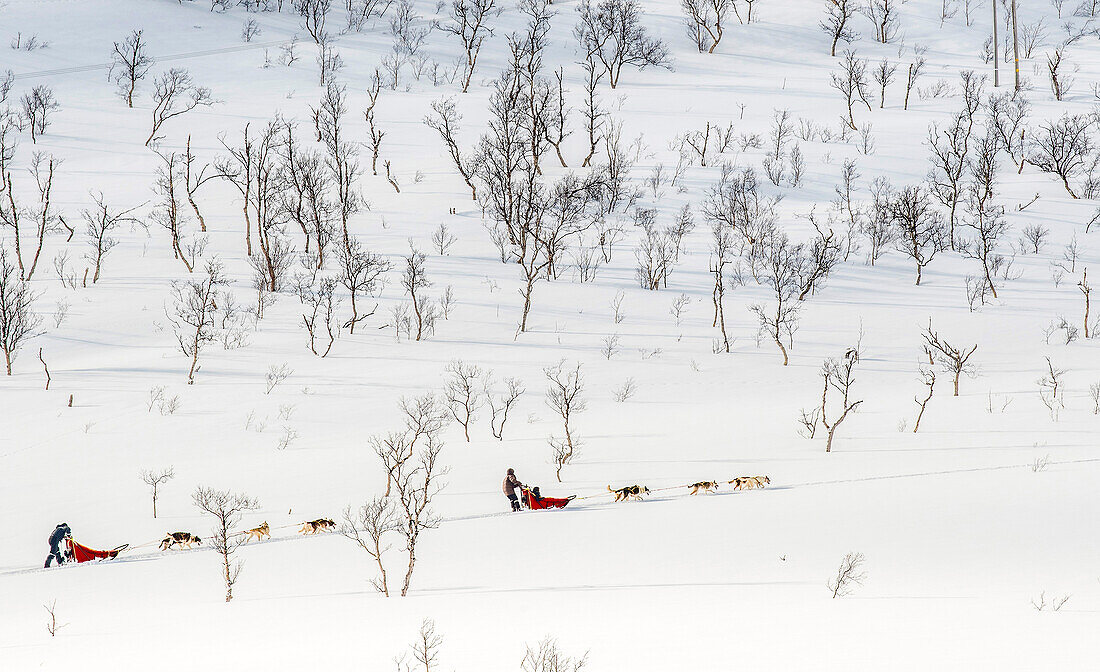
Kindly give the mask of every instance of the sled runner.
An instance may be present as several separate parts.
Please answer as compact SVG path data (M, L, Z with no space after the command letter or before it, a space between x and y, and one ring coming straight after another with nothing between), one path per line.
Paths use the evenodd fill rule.
M564 498L536 497L532 491L526 488L521 488L523 501L527 508L534 510L557 508L563 508L577 496L574 495Z
M96 550L82 545L69 538L66 541L68 547L67 554L71 560L80 563L102 559L114 559L121 551L128 549L128 544L124 544L113 549L109 550Z

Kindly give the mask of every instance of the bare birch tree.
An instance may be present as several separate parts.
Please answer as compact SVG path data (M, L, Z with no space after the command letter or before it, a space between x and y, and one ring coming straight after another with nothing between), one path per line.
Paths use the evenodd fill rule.
M699 52L713 53L722 39L728 16L733 7L734 0L681 0L681 7L685 16L685 23L688 33Z
M818 24L831 41L830 55L835 57L838 43L842 42L849 43L858 39L859 34L851 28L851 21L858 10L855 0L825 0L825 19Z
M103 262L107 255L118 243L117 239L112 237L111 232L123 223L139 224L139 220L132 215L136 208L112 211L110 207L106 204L102 193L97 195L93 193L94 208L88 208L81 211L81 215L86 224L86 233L90 249L86 257L94 266L93 283L97 283L100 278Z
M187 70L180 68L171 68L163 73L154 80L154 89L152 95L153 107L152 111L151 132L145 142L146 147L163 136L158 135L164 123L171 119L191 111L199 107L209 107L215 103L210 89L196 84Z
M199 486L192 495L193 504L204 512L214 517L215 523L209 545L222 557L222 574L226 589L226 603L233 599L233 587L238 579L243 564L235 559L236 552L244 542L246 536L233 532L234 528L240 523L243 513L259 509L258 500L245 495Z
M133 30L123 41L113 43L112 59L108 72L108 79L116 85L120 97L125 100L129 108L133 108L133 100L138 82L144 79L154 63L154 59L146 51L147 43L143 38L143 30Z
M902 188L890 201L889 208L891 222L896 232L894 239L896 249L910 257L916 265L916 285L920 284L923 270L944 247L943 240L946 234L942 216L932 205L928 194L920 185Z
M442 30L458 38L464 52L465 63L463 67L462 84L462 93L468 92L475 70L478 56L484 40L493 34L492 27L488 25L488 20L499 14L501 10L496 5L496 0L452 0L449 21L438 25Z
M597 0L595 4L590 0L584 0L578 8L580 20L574 30L574 35L584 52L599 61L608 75L611 88L615 89L620 80L622 69L628 65L643 70L649 66L671 69L671 62L667 47L661 40L651 37L641 23L642 10L637 0Z
M484 373L481 368L475 365L465 363L460 360L454 360L447 365L446 371L449 375L444 387L444 394L450 413L463 428L466 441L470 442L470 426L476 418L476 414L481 406L483 398L478 384Z
M401 526L395 501L387 497L376 497L369 500L356 511L349 506L344 510L343 523L340 529L341 534L355 542L374 560L378 568L378 576L371 580L372 585L386 597L390 597L387 574L383 556L390 547L383 542L391 533L399 530Z
M546 397L546 403L563 421L564 438L558 438L552 435L549 439L553 452L553 459L556 469L556 479L562 483L561 474L564 467L572 462L581 446L580 441L575 435L572 424L575 414L582 412L587 408L587 400L583 398L584 384L581 372L581 364L577 363L573 369L566 369L564 359L555 365L544 368L544 374L548 382Z
M153 519L157 518L157 502L161 485L175 477L173 466L158 471L148 470L142 470L140 475L143 482L150 487L150 491L152 502L152 507Z
M224 288L228 283L221 264L216 260L207 261L204 277L183 282L174 282L172 289L172 305L166 309L167 316L174 328L175 335L181 351L191 359L188 375L188 385L194 384L195 375L199 368L200 355L206 345L217 340L220 322L218 318L219 306L228 305L224 299Z
M862 404L863 399L853 399L854 372L860 358L859 343L854 347L849 349L842 358L831 357L824 362L821 372L823 384L820 418L822 425L828 430L826 452L831 452L835 432L848 416ZM829 396L839 397L838 402L839 409L834 416L829 414Z
M7 248L0 244L0 347L4 354L7 375L12 376L12 364L18 352L26 341L37 335L41 317L34 312L34 303L37 297L31 289L29 282L22 279L16 266L9 257Z
M974 345L968 349L964 346L960 348L953 345L945 339L941 338L938 332L933 330L931 319L922 334L926 345L925 352L929 359L929 364L938 364L953 376L954 396L959 396L959 379L962 374L974 375L974 367L969 361L972 355L976 352L978 345Z

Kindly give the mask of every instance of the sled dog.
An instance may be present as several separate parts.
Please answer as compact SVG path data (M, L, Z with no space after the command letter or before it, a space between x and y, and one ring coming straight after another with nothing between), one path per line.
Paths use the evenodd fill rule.
M636 485L629 486L618 489L612 489L608 484L608 491L614 494L614 502L625 501L628 499L641 500L643 495L650 495L649 487Z
M719 486L717 482L713 481L703 481L701 482L697 482L689 486L691 495L696 495L700 491L712 493L716 493Z
M769 476L758 476L754 477L742 476L729 481L729 484L733 484L735 490L762 488L771 482Z
M299 531L300 534L315 534L320 531L326 531L335 530L336 525L335 522L329 519L322 518L303 523Z
M174 532L166 534L165 538L160 543L160 550L168 550L174 546L181 548L185 547L189 549L195 544L201 544L202 540L198 537L188 532Z
M246 541L250 541L254 538L257 540L262 540L265 538L270 538L270 529L268 524L266 521L261 525L247 531Z

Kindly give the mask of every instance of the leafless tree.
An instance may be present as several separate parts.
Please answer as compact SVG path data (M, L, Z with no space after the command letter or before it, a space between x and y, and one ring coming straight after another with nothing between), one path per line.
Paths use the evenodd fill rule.
M836 49L839 42L849 43L858 39L859 35L850 25L854 15L859 11L855 0L825 0L825 19L819 23L821 28L828 36L831 41L830 55L836 57Z
M1047 54L1046 60L1050 81L1051 90L1057 101L1062 101L1071 89L1074 82L1074 78L1068 75L1063 67L1065 64L1064 51L1064 47L1059 47Z
M393 472L392 477L400 519L399 531L404 539L407 556L407 567L401 590L401 597L406 596L410 586L416 561L416 547L423 531L436 528L441 521L431 508L432 499L444 488L440 480L449 470L438 463L443 444L436 433L427 433L415 463L411 458L399 463Z
M1079 198L1070 185L1070 180L1080 174L1093 150L1093 143L1090 133L1092 125L1090 118L1084 115L1064 115L1057 121L1048 121L1041 124L1039 131L1033 139L1031 144L1032 150L1027 160L1042 171L1056 175L1061 178L1067 191L1074 199Z
M1084 336L1086 339L1090 338L1090 328L1089 324L1090 314L1090 302L1091 286L1087 280L1087 267L1083 271L1081 280L1077 285L1083 296L1084 300L1084 314L1083 318L1084 332Z
M503 434L509 412L518 400L526 391L521 380L509 377L504 379L505 390L497 399L493 395L490 378L487 374L484 383L484 393L486 404L490 407L491 417L490 428L495 439L503 440Z
M228 283L220 262L212 260L207 262L204 277L183 282L174 282L172 289L172 305L166 309L167 316L174 328L176 338L182 352L191 359L188 375L188 385L193 384L199 367L200 354L207 344L217 339L221 323L218 312L227 305L224 288Z
M196 170L196 158L191 149L191 136L188 134L183 160L185 189L188 201L192 208L199 223L202 232L206 232L206 224L195 200L195 194L205 183L220 176L215 171L207 172L211 165L206 163Z
M564 69L560 66L555 73L555 85L554 89L556 93L553 97L552 105L548 112L544 131L548 141L553 145L562 168L568 167L561 151L561 144L573 133L568 128L569 108L566 104L564 82Z
M855 347L849 349L842 358L831 357L824 362L821 373L823 384L820 418L823 427L828 430L826 452L831 452L835 432L848 416L862 404L863 400L854 399L852 394L855 381L855 369L861 355L858 342ZM839 396L839 410L833 420L829 421L828 404L830 393Z
M936 379L936 374L934 369L924 366L920 366L919 369L922 385L926 387L927 394L923 399L919 397L914 397L914 402L919 406L919 411L914 425L913 432L917 433L922 418L928 404L933 396Z
M580 109L589 146L589 150L582 163L582 167L588 167L603 137L603 131L607 112L601 107L597 92L599 84L605 73L598 66L593 55L589 54L583 65L585 72L583 105Z
M50 123L50 117L60 107L51 89L45 85L37 85L30 91L22 95L20 99L23 117L26 121L31 132L32 142L36 144L38 136L45 135Z
M463 428L466 440L470 442L469 428L471 424L476 418L476 414L482 403L482 397L478 384L484 373L480 367L457 360L453 360L446 366L446 371L449 375L444 388L444 393L450 413Z
M997 298L996 284L997 276L1006 263L1004 256L998 251L1001 240L1008 231L1009 227L1002 213L993 207L990 201L993 195L992 182L996 169L996 148L990 137L980 143L976 158L984 157L986 159L974 162L971 171L975 177L971 188L972 192L968 206L969 214L963 224L973 232L973 236L959 245L962 256L979 261L982 266L982 281L993 297Z
M234 533L233 529L240 523L243 513L259 509L258 500L241 494L199 486L192 495L193 504L204 512L214 517L215 523L209 545L222 557L222 573L226 588L226 603L233 599L233 587L237 581L243 564L235 560L236 553L245 540L245 535Z
M565 368L565 361L561 360L557 364L544 368L544 374L548 382L546 397L546 404L563 419L564 439L550 436L550 442L553 449L557 480L561 483L561 472L565 465L570 464L580 447L580 441L575 437L572 423L574 416L587 408L587 400L583 398L584 386L580 362L572 369Z
M548 636L538 642L535 646L527 645L525 654L521 664L521 672L580 672L587 665L587 653L577 658L570 657L560 648L556 640Z
M69 624L58 623L56 612L56 600L53 600L49 605L43 605L48 614L48 617L46 627L51 637L55 637L61 628Z
M899 10L901 4L900 0L869 0L862 10L863 14L874 24L875 40L883 44L891 43L896 36L900 27Z
M173 467L169 467L158 471L148 470L142 470L140 475L143 482L150 487L152 502L153 519L157 517L156 507L159 493L159 489L162 484L170 480L175 476Z
M489 20L500 13L500 9L496 7L496 0L453 0L448 22L438 25L442 30L457 37L460 42L464 52L465 61L462 79L462 92L467 93L475 71L478 56L484 40L494 33L488 24Z
M347 140L343 135L342 120L347 110L347 98L346 87L330 82L326 87L325 92L318 107L313 109L314 117L319 138L324 145L327 153L326 164L335 187L339 218L343 233L343 244L348 246L350 237L348 226L350 218L363 209L367 204L358 190L357 183L361 170L358 159L358 149L356 144Z
M431 319L432 307L429 300L422 292L432 285L427 276L425 267L426 255L410 244L410 252L404 259L405 263L401 283L411 300L416 321L416 330L415 341L421 341L431 329Z
M302 26L318 45L325 41L328 35L326 28L327 15L331 8L331 0L293 0L292 8L301 18Z
M636 277L642 288L655 291L667 286L668 281L676 262L677 241L673 232L670 228L659 229L651 217L637 224L644 230L635 253L637 262Z
M22 274L23 278L29 281L33 278L47 235L58 230L63 219L56 209L52 196L56 169L63 162L52 155L41 152L34 152L29 172L33 179L37 198L31 206L21 206L15 201L9 173L6 179L7 207L0 206L0 221L9 225L14 229L16 255L21 271L24 269L20 238L20 222L28 219L32 227L35 244L34 254L29 265Z
M250 43L254 37L262 33L262 29L255 19L248 19L242 27L241 36L243 42Z
M907 110L911 92L916 88L917 83L924 72L924 68L926 64L926 60L924 56L925 50L922 46L914 49L914 58L907 68L906 87L903 110Z
M29 282L22 279L16 266L9 257L7 248L0 244L0 347L4 354L7 375L12 375L12 364L16 355L25 342L39 334L38 328L41 323L41 317L34 312L34 303L37 297L31 289Z
M856 586L862 585L868 574L863 569L865 558L863 553L847 553L838 569L835 577L825 584L832 593L833 598L846 596L852 593Z
M187 69L171 68L163 73L154 80L154 89L152 95L153 108L152 113L151 132L144 144L148 146L156 140L160 139L159 133L164 123L173 118L193 110L198 107L209 107L215 103L209 88L196 85Z
M376 313L377 305L368 313L360 314L356 301L358 295L374 296L381 290L384 280L383 275L391 269L392 265L386 258L363 248L356 238L351 238L348 245L341 248L338 255L340 272L339 280L349 292L352 312L351 318L343 326L354 333L356 323Z
M336 314L339 304L339 299L336 295L337 279L332 277L317 277L313 283L313 278L299 278L297 292L303 308L302 320L309 337L308 347L313 354L323 358L329 354L340 329ZM327 343L323 342L327 337Z
M425 124L437 131L440 135L457 170L471 191L473 200L477 201L477 189L474 178L479 168L479 158L476 154L472 156L464 156L459 148L455 135L458 131L458 125L461 119L453 99L449 98L444 98L431 104L434 115L430 115L425 118Z
M14 87L15 77L14 73L11 69L7 69L2 77L0 77L0 104L5 104L8 100L11 92Z
M435 622L427 618L422 621L416 640L409 646L412 650L413 658L423 670L423 672L432 672L437 666L438 655L443 641L442 637L436 633ZM407 670L411 669L406 665Z
M951 249L956 249L956 212L965 190L964 183L976 114L980 108L984 79L977 76L971 71L963 71L964 109L954 116L951 124L942 129L935 123L930 126L928 142L931 152L932 168L929 175L932 193L948 210L948 239Z
M1064 408L1064 394L1063 377L1067 370L1053 366L1050 357L1046 357L1047 371L1037 380L1041 400L1048 409L1053 420L1057 420L1060 409Z
M872 73L876 83L879 85L880 93L880 109L884 108L886 90L889 84L893 79L899 64L891 64L889 60L884 58L876 64L875 68Z
M318 77L320 86L326 86L334 82L337 74L344 68L345 64L343 59L329 37L325 36L319 46L316 58L316 62L318 67Z
M311 255L311 243L315 243L313 255L317 269L324 268L330 244L335 234L336 213L337 207L331 195L332 182L321 154L313 149L302 147L296 140L294 124L288 124L282 144L282 177L284 189L279 190L282 208L291 222L296 223L301 230L305 241L305 255ZM340 246L340 251L347 252L347 246Z
M580 20L574 31L574 35L583 50L600 62L608 75L612 90L618 85L623 67L628 65L642 70L649 66L671 68L671 60L666 46L661 40L651 37L641 23L642 9L636 0L597 0L596 5L590 0L584 0L578 8Z
M764 245L763 260L763 271L759 277L761 284L769 287L775 300L774 307L761 303L751 304L750 309L758 318L760 331L767 334L776 344L782 354L784 367L788 365L788 347L793 346L793 335L797 327L800 306L796 300L800 292L801 276L805 262L803 247L791 243L786 234L778 231L768 237Z
M191 274L204 244L203 238L190 242L185 241L183 227L186 222L186 215L182 212L179 195L184 160L177 152L157 152L162 161L155 174L154 188L159 197L157 205L154 207L151 218L170 233L173 256L180 260Z
M844 53L844 60L841 65L842 70L840 74L831 73L831 86L840 92L845 99L848 113L847 123L854 130L858 129L854 120L853 105L857 102L862 102L870 112L871 108L866 96L868 84L866 77L866 61L856 57L854 52L847 49Z
M1027 120L1030 114L1030 101L1024 96L1014 95L1011 91L998 94L992 94L987 104L988 117L987 127L997 138L1001 148L1019 168L1017 172L1021 172L1027 157L1026 152Z
M121 224L127 222L134 224L140 223L138 219L132 215L136 208L112 211L104 201L103 193L97 195L93 193L94 208L83 209L81 214L86 224L86 233L90 250L86 258L94 265L93 284L99 281L103 261L109 252L117 245L118 241L111 236L111 232Z
M347 16L348 27L358 32L373 18L383 17L392 4L393 0L345 0L345 5Z
M713 53L722 39L727 18L733 7L734 0L681 0L681 6L684 13L687 32L700 52Z
M115 42L113 46L112 59L108 72L108 79L117 86L119 96L126 101L128 107L133 109L133 100L138 82L144 79L154 63L154 59L146 51L147 44L143 37L143 30L134 30L121 42Z
M410 60L418 56L430 33L431 25L425 25L420 14L416 11L412 0L397 0L397 5L391 15L390 24L391 33L394 39L392 49L399 65L404 60ZM396 71L391 85L397 87Z
M929 194L918 185L904 188L896 193L890 201L889 208L891 222L896 232L894 238L896 249L913 259L916 266L916 285L920 284L923 270L943 247L945 232L942 216L930 202Z
M410 399L402 398L400 406L405 426L402 431L393 432L388 435L371 437L370 441L372 448L382 463L387 473L387 483L385 497L390 497L396 475L406 462L414 456L415 449L431 435L438 441L440 433L447 423L448 413L434 394L426 394Z
M861 226L860 231L865 237L869 245L870 249L868 258L870 265L874 266L877 260L895 240L895 231L892 223L891 204L893 197L893 189L885 177L879 176L871 183L871 203L864 221Z
M383 558L384 553L390 548L383 542L391 533L399 530L400 524L396 503L391 497L376 497L370 499L356 511L349 506L345 509L343 515L343 524L340 529L341 534L355 542L374 560L378 567L378 576L371 580L372 585L385 596L389 597L388 579Z
M965 346L961 348L953 346L945 339L941 338L938 332L933 330L931 321L922 333L922 337L926 343L925 351L929 359L929 364L938 364L953 376L954 396L959 396L959 379L963 373L974 376L974 367L969 361L979 345L974 345L968 349Z

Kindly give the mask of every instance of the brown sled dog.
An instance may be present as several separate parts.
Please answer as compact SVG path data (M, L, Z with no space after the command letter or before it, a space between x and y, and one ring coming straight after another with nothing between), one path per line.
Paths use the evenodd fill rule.
M650 490L647 486L631 485L616 490L608 486L608 491L614 494L614 502L624 501L631 499L642 501L642 495L650 495Z
M690 494L695 495L701 491L715 494L719 486L716 481L701 481L688 486L691 490Z
M760 488L764 488L766 484L770 484L770 478L767 476L745 477L736 478L728 482L734 485L735 490Z
M257 540L262 540L265 538L270 538L270 529L268 524L266 521L261 525L247 531L247 536L245 541L250 541L254 538Z
M200 538L188 532L174 532L166 534L165 538L160 543L160 550L168 550L174 546L181 548L185 547L190 549L194 543L201 545L202 541Z
M322 518L315 520L304 522L299 530L299 534L315 534L320 531L330 531L335 530L336 526L335 522L329 519Z

